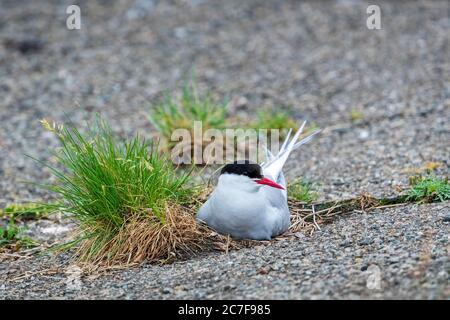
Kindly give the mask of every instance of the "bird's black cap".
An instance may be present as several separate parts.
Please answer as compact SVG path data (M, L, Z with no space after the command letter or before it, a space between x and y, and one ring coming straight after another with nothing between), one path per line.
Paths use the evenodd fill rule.
M232 174L243 175L253 179L257 178L261 178L263 177L261 172L262 172L260 165L256 163L252 163L248 160L239 160L224 166L221 171L221 174L228 173L228 174Z

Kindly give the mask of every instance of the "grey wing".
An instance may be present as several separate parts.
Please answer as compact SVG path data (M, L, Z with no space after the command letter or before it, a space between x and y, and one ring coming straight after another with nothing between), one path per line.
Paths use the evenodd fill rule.
M286 190L282 190L271 188L266 188L265 190L266 194L268 215L267 216L272 226L272 236L278 235L284 232L289 228L290 224L290 214L288 205L286 197Z
M285 188L282 192L285 198L287 199L287 186L285 178L283 172L280 172L280 173L276 181L279 184Z

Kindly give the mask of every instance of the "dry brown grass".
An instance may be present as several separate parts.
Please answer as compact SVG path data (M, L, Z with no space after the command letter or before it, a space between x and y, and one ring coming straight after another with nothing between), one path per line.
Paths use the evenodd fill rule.
M152 214L144 216L134 216L130 217L116 235L99 250L98 250L93 258L89 253L93 245L93 240L88 239L82 242L76 251L80 261L89 262L89 264L103 266L125 266L139 264L146 262L166 262L175 259L184 258L204 249L205 245L205 233L196 223L193 211L189 208L184 207L177 205L171 205L166 207L165 220L163 224Z
M291 199L289 199L289 205L291 213L291 226L288 233L302 232L311 234L316 230L320 230L320 225L331 222L339 216L356 212L368 212L375 209L381 209L389 207L403 205L407 202L404 195L391 198L386 198L378 199L366 193L364 193L359 196L354 198L341 200L318 203L309 204Z

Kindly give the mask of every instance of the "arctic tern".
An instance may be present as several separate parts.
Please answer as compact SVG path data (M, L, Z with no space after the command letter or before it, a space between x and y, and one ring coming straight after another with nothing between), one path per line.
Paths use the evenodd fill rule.
M222 234L229 234L232 238L241 239L268 240L285 232L290 227L290 214L287 201L286 181L282 169L290 153L312 139L320 130L316 131L299 141L298 139L306 123L306 120L291 139L292 128L288 133L277 155L273 155L270 151L266 149L266 161L260 164L252 163L247 160L239 160L224 166L221 171L216 188L200 209L197 215L197 220L206 224L216 231Z

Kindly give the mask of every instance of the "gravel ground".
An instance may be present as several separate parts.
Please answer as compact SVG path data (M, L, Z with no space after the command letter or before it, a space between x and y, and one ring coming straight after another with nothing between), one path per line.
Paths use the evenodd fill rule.
M244 299L315 299L324 298L343 299L386 298L445 299L450 297L449 273L450 267L449 214L449 203L402 207L365 214L357 213L328 225L310 237L299 233L298 237L227 253L210 253L189 260L162 266L151 265L98 277L81 276L77 283L73 281L74 267L64 265L59 273L50 276L44 273L56 263L64 263L61 257L50 263L46 257L0 267L1 280L6 280L0 294L2 298L75 298L166 299ZM35 272L42 269L44 274L14 280L25 271ZM370 287L370 278L379 277L379 287Z
M422 167L427 161L440 162L436 175L449 175L450 133L450 4L446 1L380 2L383 30L368 30L365 25L367 2L346 0L332 2L264 1L136 1L80 1L83 29L71 32L65 28L65 8L71 1L36 1L19 4L15 1L1 1L0 18L0 207L8 203L50 199L50 195L22 181L48 181L50 173L28 158L25 153L46 161L58 141L39 127L39 118L61 121L66 117L76 123L82 123L100 111L119 135L128 136L139 130L149 136L151 127L143 115L151 102L159 99L165 90L179 89L194 73L201 88L209 88L221 99L227 94L233 103L230 112L251 115L261 106L292 108L296 119L306 118L327 129L321 137L296 154L286 167L288 177L304 176L319 185L321 199L346 198L366 191L379 196L391 195L407 185L409 169ZM37 272L59 264L68 265L67 257L46 258L34 257L21 264L0 263L0 298L81 297L146 298L449 298L449 254L448 223L449 203L442 204L407 206L375 212L367 216L356 214L338 220L313 235L225 254L209 253L188 261L163 266L147 266L94 279L82 277L82 291L66 287L68 272L24 278L21 283L13 278L25 271ZM53 219L32 224L34 232L64 234L66 224ZM366 285L370 265L377 265L381 273L381 289L369 290ZM363 119L351 122L350 113L356 109Z

